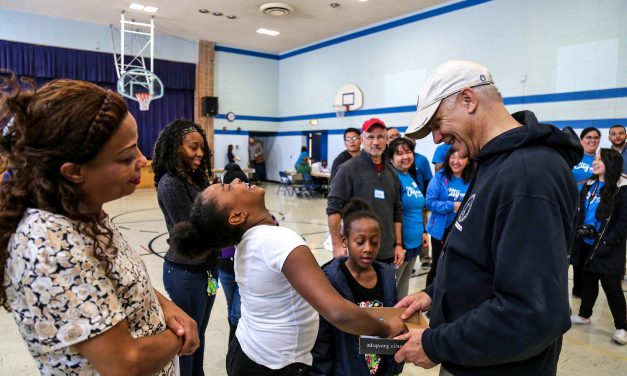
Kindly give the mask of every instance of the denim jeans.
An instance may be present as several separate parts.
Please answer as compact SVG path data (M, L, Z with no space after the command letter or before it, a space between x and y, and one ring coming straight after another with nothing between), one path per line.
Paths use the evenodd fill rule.
M220 269L219 274L220 282L226 298L227 306L228 320L231 325L237 326L241 314L240 305L240 298L238 285L235 281L235 273L224 269Z
M210 315L215 299L215 295L209 297L207 292L208 280L207 272L191 272L165 261L163 269L163 278L164 286L172 301L192 318L196 321L200 340L200 346L193 355L179 357L181 376L200 375L204 375L203 368L203 363L205 338L205 333L209 320ZM217 267L211 270L211 274L217 279L218 273Z

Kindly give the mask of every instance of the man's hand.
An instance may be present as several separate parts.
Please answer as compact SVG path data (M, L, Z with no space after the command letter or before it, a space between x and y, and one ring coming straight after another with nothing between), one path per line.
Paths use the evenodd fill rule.
M338 239L332 239L333 253L333 257L335 258L339 258L347 256L348 252L347 248L345 247L341 237Z
M402 246L398 245L394 247L394 260L393 264L398 266L399 265L400 265L404 262L405 256L406 251L404 250Z
M436 364L431 361L426 354L422 346L422 338L423 332L427 329L416 329L408 332L408 333L395 337L395 339L408 340L405 344L394 356L396 362L400 363L403 362L411 362L418 366L426 369L433 368Z
M424 247L428 247L429 245L429 235L427 233L423 233L422 236L422 241L421 246Z
M399 308L406 308L406 309L401 316L402 319L406 319L413 315L416 312L421 311L425 311L430 309L432 301L431 297L427 294L422 291L406 296L394 306Z
M183 338L183 344L178 355L192 355L200 345L200 341L196 322L188 315L171 301L159 293L156 292L163 311L166 324L168 328L178 336Z

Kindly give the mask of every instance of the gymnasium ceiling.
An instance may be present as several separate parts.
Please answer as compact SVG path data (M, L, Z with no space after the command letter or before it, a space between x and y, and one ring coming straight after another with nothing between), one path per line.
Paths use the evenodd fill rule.
M156 31L188 39L213 41L221 45L244 49L278 54L399 17L418 12L450 2L439 0L291 0L283 1L294 8L292 14L287 16L275 16L263 14L260 10L261 5L273 1L253 0L34 0L0 0L0 7L22 12L113 26L119 28L121 11L125 10L126 18L144 22L150 19L151 13L129 9L130 2L159 8L155 15ZM280 36L274 37L258 34L256 30L261 27L281 32ZM198 9L206 9L209 13L200 13ZM214 16L214 12L222 13L222 16ZM330 3L336 3L340 6L332 7ZM228 19L229 14L237 18Z

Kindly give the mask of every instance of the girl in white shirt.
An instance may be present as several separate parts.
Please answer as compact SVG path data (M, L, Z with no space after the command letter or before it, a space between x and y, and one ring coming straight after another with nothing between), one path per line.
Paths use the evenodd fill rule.
M211 247L219 248L231 244L238 244L235 256L235 270L241 296L241 316L234 339L230 344L227 356L227 372L229 376L247 375L306 375L312 363L311 351L318 331L318 312L333 325L348 333L391 337L404 330L404 325L400 319L389 322L385 322L375 319L354 304L342 298L327 280L310 250L301 237L292 230L275 226L274 219L265 206L265 191L257 186L244 184L237 179L228 185L213 185L203 191L195 203L190 221L177 225L171 241L179 243L179 247L194 252Z

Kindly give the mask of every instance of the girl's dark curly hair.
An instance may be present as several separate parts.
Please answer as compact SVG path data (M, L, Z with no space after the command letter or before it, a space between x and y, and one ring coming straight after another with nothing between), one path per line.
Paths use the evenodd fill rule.
M615 149L603 148L600 150L601 158L605 166L605 171L604 176L605 184L602 189L600 195L600 201L595 214L595 218L602 220L610 213L614 205L615 196L618 189L618 182L621 177L623 162L622 156ZM598 176L594 175L592 178L598 180Z
M37 208L65 216L78 221L76 230L87 235L93 240L95 257L100 260L105 270L110 273L111 265L105 249L112 246L112 230L106 225L104 212L90 210L84 192L75 184L64 178L60 172L60 167L67 162L82 164L94 159L116 131L128 113L127 105L118 94L87 82L72 80L54 80L38 89L32 81L18 80L14 74L2 70L0 74L0 122L3 126L0 142L0 150L10 166L10 177L0 185L0 281L4 280L6 263L9 256L9 242L27 208ZM3 284L0 288L0 303L5 309L9 309L5 288Z
M379 225L380 230L381 228L381 223L380 219L367 202L361 199L357 198L352 198L345 206L342 212L342 217L343 223L342 234L345 239L348 239L351 228L352 223L357 220L364 218L374 219Z
M239 243L245 231L243 225L237 226L230 225L228 220L230 212L228 207L221 206L215 198L211 199L204 199L202 195L198 195L194 203L189 221L179 223L175 225L173 233L170 239L170 245L184 253L191 255L202 253L209 249L217 249L229 246Z
M465 183L468 183L471 179L475 171L475 167L476 163L474 160L467 157L469 159L467 164L463 171L461 176ZM452 179L453 175L453 172L450 166L449 162L452 155L457 151L452 148L450 148L445 156L444 169L444 173L448 179Z
M168 172L186 181L189 176L194 184L202 189L209 185L208 177L211 172L211 152L208 145L205 131L198 125L191 121L184 119L178 119L168 124L161 132L157 140L154 151L152 161L152 167L154 174L154 181L156 188L162 176ZM186 168L181 158L181 153L180 149L184 136L190 132L191 128L201 134L203 140L204 154L202 158L200 167L193 171Z

